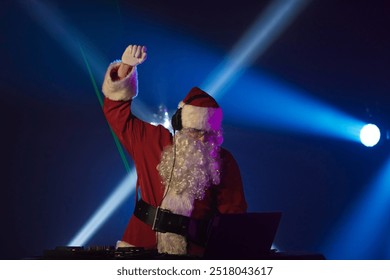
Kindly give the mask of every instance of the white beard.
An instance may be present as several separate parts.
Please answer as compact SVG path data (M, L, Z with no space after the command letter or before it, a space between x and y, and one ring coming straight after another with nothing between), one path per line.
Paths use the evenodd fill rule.
M190 129L184 129L176 133L175 138L175 145L169 146L164 149L160 163L157 167L165 189L164 193L165 197L162 202L161 207L169 210L176 214L187 216L191 216L195 199L203 200L206 190L212 185L218 185L220 182L220 167L219 152L220 146L223 140L221 131L215 131L207 133L204 141L193 137ZM177 254L182 255L187 253L187 242L185 237L174 233L158 233L157 236L159 253Z

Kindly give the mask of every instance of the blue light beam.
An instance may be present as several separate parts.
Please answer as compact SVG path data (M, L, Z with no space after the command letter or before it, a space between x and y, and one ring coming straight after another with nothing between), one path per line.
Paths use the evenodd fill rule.
M80 53L80 44L88 55L88 56L94 58L89 60L92 68L97 72L99 77L103 78L108 62L104 57L92 44L88 42L87 38L75 28L68 23L64 18L62 14L48 4L37 0L26 0L28 1L19 0L20 4L24 9L54 40L58 42L63 49L71 56L78 65L84 69L84 63Z
M271 126L275 128L299 132L339 138L360 142L360 130L366 124L354 118L323 103L316 101L300 91L279 82L259 75L245 76L240 81L240 85L234 90L227 91L243 73L274 41L291 23L309 2L302 0L298 1L276 0L265 11L235 45L231 52L209 76L201 87L216 98L220 98L220 102L226 113L226 119L236 123L257 126ZM242 97L238 103L238 97Z
M90 64L90 68L98 78L97 80L97 84L102 84L103 80L109 61L93 44L91 44L87 38L67 21L62 14L48 4L37 0L31 0L25 1L19 0L20 4L24 9L54 40L58 42L61 46L79 66L85 69L85 59ZM136 115L143 119L148 120L152 114L151 110L138 98L136 102L133 105L133 110ZM84 53L80 51L82 49Z
M346 114L330 106L315 100L307 93L291 85L270 77L259 71L250 71L245 76L240 79L240 83L234 86L228 91L220 102L226 113L224 118L230 122L253 127L267 127L274 129L288 131L295 133L300 133L317 135L354 141L360 143L360 131L365 123Z
M201 87L215 98L217 98L242 74L245 69L259 57L290 24L308 2L307 0L275 0L267 8L265 12L259 16L250 28L235 45L229 55L212 72Z
M360 197L340 220L331 234L329 239L324 243L323 250L328 259L370 259L375 258L375 250L382 249L381 247L387 245L380 242L380 237L384 236L388 237L388 233L384 232L389 225L390 199L390 157L377 176L370 185L366 187L366 192L362 193Z
M115 190L106 200L102 205L68 244L68 246L83 246L96 232L112 214L126 199L130 195L135 191L137 176L134 168L125 178L119 185Z

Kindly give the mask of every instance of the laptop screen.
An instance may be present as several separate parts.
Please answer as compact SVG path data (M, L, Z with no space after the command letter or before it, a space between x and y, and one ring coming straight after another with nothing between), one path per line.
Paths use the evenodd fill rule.
M278 228L281 217L281 212L260 212L258 213L228 214L221 214L216 216L213 220L211 225L203 259L265 259L269 253Z

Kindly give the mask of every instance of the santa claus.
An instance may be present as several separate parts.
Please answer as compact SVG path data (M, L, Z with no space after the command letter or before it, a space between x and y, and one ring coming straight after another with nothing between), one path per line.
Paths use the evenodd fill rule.
M161 253L180 255L201 255L206 238L208 222L216 213L243 213L247 209L239 168L231 153L221 147L223 141L222 130L222 111L215 99L198 87L193 87L179 104L178 109L172 119L172 125L175 132L173 136L163 125L155 126L141 120L132 114L131 107L132 100L138 93L137 66L145 61L147 56L146 47L130 44L122 55L122 60L113 62L108 68L103 82L104 104L104 113L111 127L134 161L138 176L137 187L141 194L141 198L137 198L135 209L121 240L116 245L121 246L133 246L157 249Z

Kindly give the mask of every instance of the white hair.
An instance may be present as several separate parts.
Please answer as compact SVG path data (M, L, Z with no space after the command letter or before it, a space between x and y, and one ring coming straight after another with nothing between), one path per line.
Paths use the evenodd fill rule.
M162 153L160 164L157 167L165 188L163 201L161 207L172 211L172 212L186 216L190 216L192 212L195 199L203 200L206 191L209 187L220 183L220 147L223 141L222 131L220 130L207 132L194 129L185 128L175 134L174 141L174 145L167 146ZM158 249L160 253L181 254L185 254L187 242L183 236L171 233L158 233Z
M185 191L190 193L197 199L203 199L206 189L212 184L217 185L220 181L220 167L219 150L223 139L221 131L215 131L207 132L185 128L175 134L175 144L168 146L164 149L160 163L157 167L164 186L179 194ZM205 139L201 140L202 136Z

